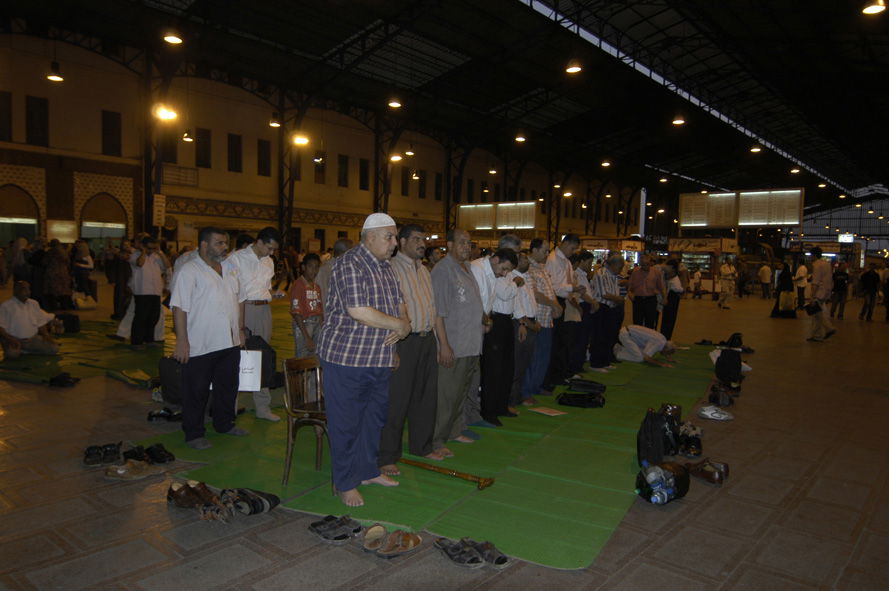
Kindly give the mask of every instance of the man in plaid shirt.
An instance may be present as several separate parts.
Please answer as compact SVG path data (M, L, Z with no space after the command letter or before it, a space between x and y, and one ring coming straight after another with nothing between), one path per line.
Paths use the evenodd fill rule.
M535 287L535 299L537 303L537 312L536 319L541 328L537 335L531 361L526 371L522 392L523 403L530 405L536 404L534 396L539 394L548 371L551 353L553 326L553 318L561 317L563 311L562 306L558 303L551 279L545 267L545 263L549 252L548 244L540 238L534 238L530 244L530 263L528 274Z
M320 334L318 352L323 372L333 483L340 497L347 506L361 506L365 502L357 489L358 485L377 484L397 487L398 481L380 473L377 462L381 431L386 421L391 370L399 364L394 344L411 332L411 324L396 278L389 262L396 245L396 223L389 215L374 212L365 220L361 234L361 244L334 260L326 302L327 317Z

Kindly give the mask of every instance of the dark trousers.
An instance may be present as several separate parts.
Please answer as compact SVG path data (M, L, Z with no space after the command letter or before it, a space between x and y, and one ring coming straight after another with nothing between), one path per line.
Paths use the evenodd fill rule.
M513 321L509 315L497 313L492 313L493 324L489 332L484 335L481 365L481 414L483 418L488 419L506 414L512 383L514 368L514 340Z
M576 323L564 322L564 313L561 317L554 319L553 334L549 369L545 385L545 389L551 390L552 387L563 383L569 375L568 370L568 357L574 338ZM560 305L565 309L566 303L564 298L557 298Z
M575 323L575 337L570 350L568 360L568 370L571 375L582 372L590 342L593 322L589 304L585 302L581 302L581 309L582 314L580 323Z
M663 308L661 323L661 333L667 340L671 340L678 314L678 310L681 298L681 294L672 291L668 291L667 301Z
M233 347L190 358L182 367L182 426L187 442L205 435L204 414L210 395L210 384L213 383L212 409L213 428L218 432L225 433L234 426L235 410L239 378L240 351L238 347Z
M596 368L607 367L614 359L613 348L616 343L621 324L621 312L618 308L614 308L601 304L597 312L592 315L590 354L589 362L591 367Z
M805 287L796 287L797 295L797 308L802 308L805 304Z
M635 296L633 300L633 323L639 325L656 330L658 322L657 296Z
M549 365L551 355L552 337L552 327L542 327L536 335L531 359L525 374L522 393L520 397L521 400L540 394L541 389L545 381Z
M832 319L839 308L838 318L843 319L844 315L844 311L847 295L845 290L841 292L836 292L832 293L830 315ZM887 317L889 317L889 311L887 311Z
M334 486L340 492L355 489L363 481L379 476L378 455L381 431L386 422L389 393L389 382L392 371L387 367L352 367L330 363L321 359L323 373L329 442L331 451L331 467Z
M525 377L531 366L537 335L533 330L526 329L527 334L524 341L519 342L519 329L520 325L518 320L513 320L513 327L515 336L514 347L514 366L513 379L509 399L509 406L515 406L527 397L523 395L523 388L525 381Z
M155 326L159 319L160 311L160 296L156 295L134 295L134 314L131 332L131 344L138 345L145 343L154 341L154 332Z
M859 315L859 319L871 320L876 303L877 292L864 291L863 296L863 304Z
M409 453L423 457L433 451L432 441L435 427L437 400L437 382L438 376L437 349L435 337L431 332L424 337L414 332L398 343L399 367L391 375L389 385L389 397L387 419L381 434L378 458L378 466L395 464L402 455L402 443L405 419L409 427Z
M771 299L771 286L769 282L761 282L762 296L763 299Z

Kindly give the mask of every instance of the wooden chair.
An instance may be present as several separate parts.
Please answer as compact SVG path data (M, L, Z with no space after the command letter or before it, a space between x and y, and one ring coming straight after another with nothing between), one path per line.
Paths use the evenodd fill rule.
M284 401L288 424L287 446L282 484L287 484L291 467L295 439L299 429L304 426L313 426L316 436L316 453L315 470L321 470L323 436L327 435L326 416L324 405L321 369L318 359L314 357L292 358L284 360L285 391Z

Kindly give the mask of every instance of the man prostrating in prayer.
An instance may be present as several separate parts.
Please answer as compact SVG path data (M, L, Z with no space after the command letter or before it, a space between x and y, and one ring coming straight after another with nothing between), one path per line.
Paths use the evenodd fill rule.
M380 472L377 461L381 432L387 418L390 374L398 362L394 343L410 334L411 325L398 283L389 261L395 249L397 231L395 222L388 214L374 213L367 217L362 228L360 244L335 260L325 303L327 316L318 341L318 352L323 372L333 483L342 501L349 506L361 506L365 502L356 487L369 484L396 486L398 482Z

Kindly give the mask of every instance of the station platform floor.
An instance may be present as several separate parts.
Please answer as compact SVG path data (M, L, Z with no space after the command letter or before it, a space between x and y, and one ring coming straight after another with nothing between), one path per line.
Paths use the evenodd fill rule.
M450 563L427 541L416 554L386 562L355 546L331 547L320 542L305 528L315 517L284 509L223 524L200 522L184 512L168 510L164 497L171 478L157 477L130 483L110 482L79 464L85 445L141 439L176 430L177 425L146 423L147 412L158 407L146 392L102 376L85 379L73 389L61 391L37 385L0 381L0 589L223 589L444 589L725 589L884 589L889 560L889 438L885 435L889 403L886 362L889 327L882 307L872 323L857 320L860 301L851 302L835 336L823 343L805 342L806 319L769 319L771 301L747 297L720 311L711 300L682 300L675 340L685 344L707 339L717 342L738 331L755 353L744 357L753 368L733 412L737 419L726 424L691 418L704 429L704 455L731 464L731 476L723 488L714 488L695 480L688 497L664 506L650 506L638 498L602 552L588 569L563 571L520 562L503 571L462 569ZM109 293L104 285L99 308L83 317L108 319ZM0 300L10 296L10 287L0 291Z

